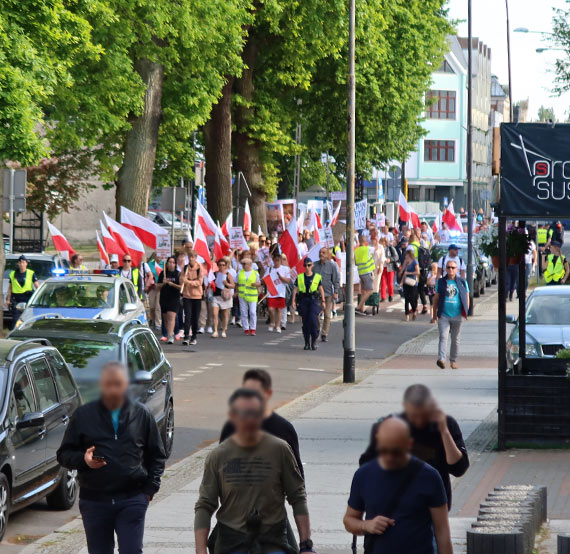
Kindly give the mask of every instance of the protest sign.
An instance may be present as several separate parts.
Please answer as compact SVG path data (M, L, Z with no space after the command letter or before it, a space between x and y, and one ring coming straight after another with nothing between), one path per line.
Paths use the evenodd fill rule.
M335 209L339 201L341 204L338 221L346 224L346 191L332 191L331 194L331 200Z
M233 251L233 249L240 248L244 249L244 244L247 249L247 244L244 237L242 227L230 227L229 232L229 237L230 247Z
M266 223L268 236L277 236L282 233L285 227L283 212L283 205L279 202L271 202L269 203L265 203L265 207Z
M171 254L171 238L169 234L158 234L157 237L157 244L156 255L157 259L164 259L168 258Z
M318 230L319 236L319 243L322 247L333 248L334 246L334 241L332 229L330 227L326 227Z
M355 203L354 215L355 225L355 230L360 230L365 229L366 225L367 213L367 200L365 199Z

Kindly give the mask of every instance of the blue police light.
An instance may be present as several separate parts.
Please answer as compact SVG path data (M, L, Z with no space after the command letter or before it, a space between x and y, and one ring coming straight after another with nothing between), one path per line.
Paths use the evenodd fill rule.
M115 276L119 274L119 270L117 269L97 269L92 272L95 274L112 276Z
M52 275L56 276L54 277L66 275L68 272L65 268L58 268L56 267L51 270Z

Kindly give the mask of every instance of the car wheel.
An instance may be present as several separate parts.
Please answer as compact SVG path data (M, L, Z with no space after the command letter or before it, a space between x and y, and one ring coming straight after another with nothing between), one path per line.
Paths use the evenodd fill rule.
M162 429L162 438L167 458L170 456L172 451L174 438L174 410L172 402L169 402Z
M483 295L485 294L485 284L484 280L481 284L480 294Z
M69 470L62 467L62 475L59 484L55 490L46 497L47 502L49 507L56 510L68 510L74 505L76 500L78 491L77 474L77 470Z
M10 499L10 485L8 479L4 473L0 473L0 540L1 542L6 532L9 515Z

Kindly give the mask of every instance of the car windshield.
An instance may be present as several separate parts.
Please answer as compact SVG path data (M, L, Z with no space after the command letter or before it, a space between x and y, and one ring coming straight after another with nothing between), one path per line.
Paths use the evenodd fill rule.
M61 353L70 368L78 386L84 402L88 402L98 397L98 384L101 367L109 362L118 361L120 357L119 344L110 342L50 337L50 341Z
M526 315L526 319L527 325L559 325L563 326L570 325L570 296L566 296L558 295L535 295L530 298L527 308Z
M27 268L33 270L39 280L45 280L53 276L51 272L55 265L51 260L45 260L29 259L28 262ZM4 279L8 279L12 270L17 270L17 258L10 258L6 260Z
M64 307L85 308L107 308L113 305L113 297L112 293L114 286L112 283L93 282L70 282L63 281L59 282L49 282L43 284L29 306L39 308L60 308Z

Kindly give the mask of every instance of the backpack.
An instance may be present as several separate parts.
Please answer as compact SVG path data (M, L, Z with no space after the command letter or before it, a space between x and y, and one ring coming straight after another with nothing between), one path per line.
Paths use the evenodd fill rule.
M423 247L419 247L418 250L418 261L420 268L421 269L425 270L429 268L431 264L431 258L429 250Z

